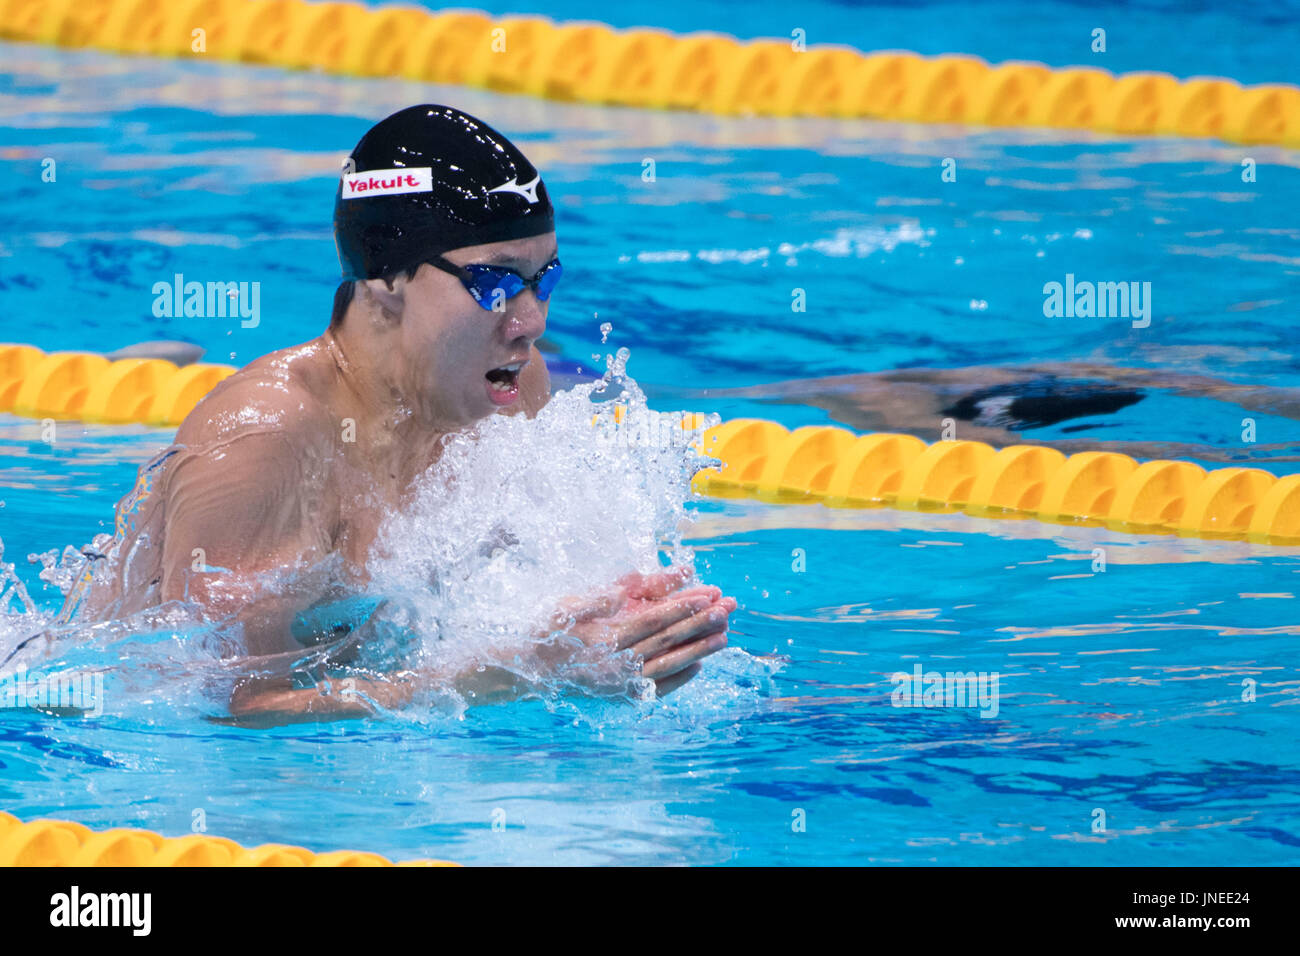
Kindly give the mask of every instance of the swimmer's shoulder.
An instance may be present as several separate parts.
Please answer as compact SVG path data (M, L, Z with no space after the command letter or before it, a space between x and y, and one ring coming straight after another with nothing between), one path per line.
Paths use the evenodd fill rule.
M306 446L335 429L322 394L321 354L317 341L273 352L256 360L222 381L197 404L178 429L175 443L192 449L253 435L271 435L295 445Z

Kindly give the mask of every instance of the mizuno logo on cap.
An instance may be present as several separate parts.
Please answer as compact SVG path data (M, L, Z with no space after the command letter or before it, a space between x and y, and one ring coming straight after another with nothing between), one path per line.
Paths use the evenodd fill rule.
M513 177L509 182L488 190L488 193L503 192L514 193L524 197L530 205L539 202L536 192L540 182L540 173L532 181L523 185L517 184L517 177Z
M419 167L417 168L396 168L384 170L373 170L344 174L342 181L342 199L365 198L375 196L407 193L428 192L432 189L432 167Z

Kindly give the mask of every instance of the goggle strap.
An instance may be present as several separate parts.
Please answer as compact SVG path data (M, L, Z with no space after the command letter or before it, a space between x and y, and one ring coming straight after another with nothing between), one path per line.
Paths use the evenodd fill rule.
M470 274L466 269L453 263L438 255L426 260L428 263L438 269L454 276L463 282Z

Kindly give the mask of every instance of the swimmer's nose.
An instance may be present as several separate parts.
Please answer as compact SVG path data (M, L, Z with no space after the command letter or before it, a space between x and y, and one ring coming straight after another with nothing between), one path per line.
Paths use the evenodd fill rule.
M513 342L521 338L527 338L530 345L544 334L546 327L546 309L531 289L526 289L508 301L504 326L504 335L507 342Z

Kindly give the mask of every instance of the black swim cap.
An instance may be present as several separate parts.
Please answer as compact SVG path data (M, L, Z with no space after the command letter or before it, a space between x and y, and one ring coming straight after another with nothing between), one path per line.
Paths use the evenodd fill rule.
M404 109L379 122L364 135L351 154L349 167L340 180L334 215L334 235L344 279L367 279L390 275L454 248L540 235L554 230L554 212L537 170L507 138L478 119L448 106L424 105Z

